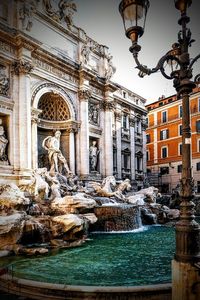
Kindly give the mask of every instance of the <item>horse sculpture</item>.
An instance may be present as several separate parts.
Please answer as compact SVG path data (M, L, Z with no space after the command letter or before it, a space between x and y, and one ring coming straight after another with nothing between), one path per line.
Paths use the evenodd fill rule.
M103 197L111 197L115 195L115 191L114 193L113 189L116 185L116 181L114 176L108 176L103 180L102 184L95 182L92 183L92 187L93 187L97 195Z
M121 200L124 200L125 198L126 197L122 194L126 191L129 191L131 188L130 180L128 179L126 179L123 181L116 187L116 181L114 176L108 176L103 180L102 184L95 182L92 183L92 187L93 187L97 195L103 197L112 197L114 196Z

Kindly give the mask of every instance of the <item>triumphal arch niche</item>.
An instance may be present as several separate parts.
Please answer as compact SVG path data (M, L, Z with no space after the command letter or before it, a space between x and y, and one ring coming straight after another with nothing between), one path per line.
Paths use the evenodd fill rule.
M70 99L67 94L63 95L60 91L55 89L47 90L45 89L39 96L37 100L37 112L38 116L36 124L37 124L37 137L36 135L37 143L37 149L33 149L33 154L36 158L34 167L47 167L49 170L50 168L47 152L42 145L44 140L49 136L54 136L56 131L61 131L60 144L60 149L69 164L70 170L75 171L75 135L77 131L78 125L75 119L75 112Z

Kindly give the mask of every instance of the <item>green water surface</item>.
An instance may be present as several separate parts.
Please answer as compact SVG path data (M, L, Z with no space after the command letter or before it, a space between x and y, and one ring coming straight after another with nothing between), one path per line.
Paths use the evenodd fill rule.
M90 235L90 239L86 243L80 247L62 250L48 255L29 258L19 257L14 259L10 258L4 259L3 263L12 263L14 274L22 278L53 283L57 283L73 285L90 285L113 286L128 286L164 283L171 281L171 263L175 250L175 232L174 228L162 226L147 226L143 232L115 233L102 234L97 233Z

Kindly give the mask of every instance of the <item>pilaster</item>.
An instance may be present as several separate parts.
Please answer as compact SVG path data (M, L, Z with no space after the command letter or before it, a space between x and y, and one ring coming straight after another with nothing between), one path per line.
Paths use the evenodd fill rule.
M26 175L26 173L30 171L31 167L31 105L30 100L31 102L31 97L30 90L31 92L30 75L31 70L32 71L33 67L29 61L21 59L13 63L12 70L14 78L14 81L18 82L18 91L17 95L14 90L12 94L16 95L15 102L15 110L16 108L15 115L16 116L15 139L16 145L18 149L18 155L15 155L15 169L22 175Z
M90 90L85 88L81 88L79 91L80 111L80 119L81 123L80 130L80 153L79 151L80 159L80 174L83 178L88 176L89 174L89 134L88 107L88 101L91 96L91 92Z
M143 173L146 174L147 163L146 154L146 131L147 125L143 119L141 126L142 126L142 135L143 151Z
M107 98L107 100L102 101L101 106L101 108L104 112L104 156L103 154L104 160L104 164L105 162L103 176L109 176L113 175L113 143L112 124L112 109L114 108L114 104L113 99Z
M121 120L122 116L120 111L116 111L115 114L116 130L116 140L117 156L117 170L118 178L121 179L122 177L122 169L121 152L122 148L121 141L121 129L122 125L121 124Z
M131 146L130 144L131 148L131 179L134 180L135 180L135 168L136 170L135 161L135 121L134 116L130 116L130 140Z
M32 134L31 137L32 147L31 145L32 153L32 168L34 169L38 168L38 136L37 131L39 120L39 118L38 117L41 112L41 110L33 108L32 107L31 116L31 130Z

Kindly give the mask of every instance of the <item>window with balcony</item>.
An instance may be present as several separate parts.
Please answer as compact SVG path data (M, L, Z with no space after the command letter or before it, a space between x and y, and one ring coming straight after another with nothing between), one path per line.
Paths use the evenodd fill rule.
M178 165L177 168L177 172L180 173L182 172L182 165Z
M163 129L165 130L161 130L160 133L160 140L164 140L169 138L169 130L167 129Z
M162 158L166 158L168 155L167 151L168 153L168 151L167 147L162 147L161 150L161 154Z
M162 114L162 122L165 123L167 122L167 111L163 111Z

